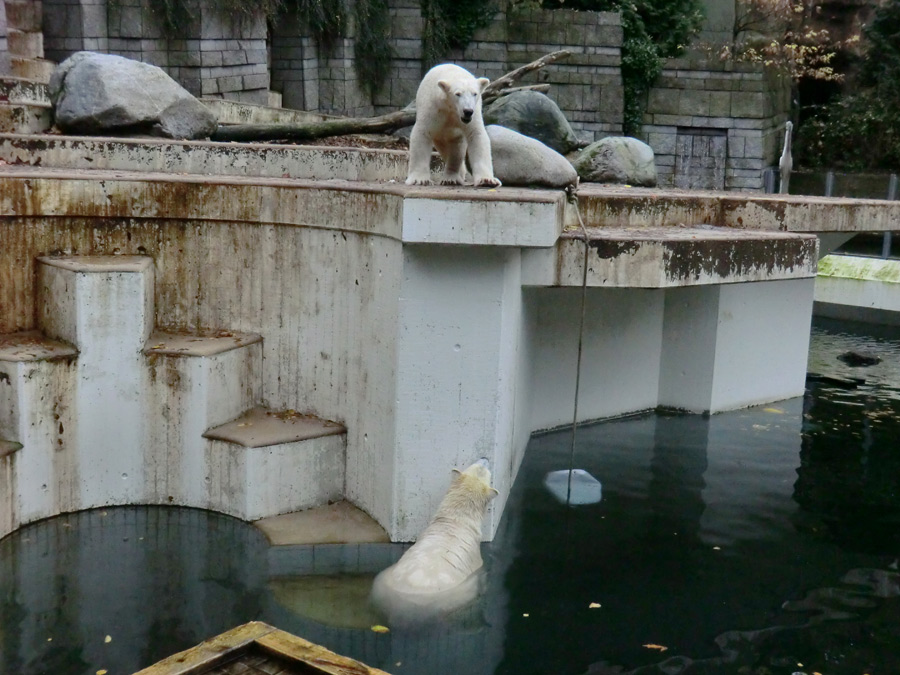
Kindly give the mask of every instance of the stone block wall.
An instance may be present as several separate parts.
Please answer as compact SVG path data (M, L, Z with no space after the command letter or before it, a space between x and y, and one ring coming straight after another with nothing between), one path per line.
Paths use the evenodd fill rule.
M453 50L445 60L457 63L478 75L493 79L552 51L566 48L574 52L572 56L524 79L523 84L545 82L551 85L549 94L559 105L576 130L588 140L622 132L622 88L620 71L622 30L618 13L531 10L514 12L499 11L490 26L476 32L473 40L464 50ZM422 74L422 36L424 29L419 0L390 0L391 31L390 42L394 55L390 74L382 91L372 101L359 89L353 64L355 39L352 25L348 36L324 56L301 22L294 20L275 27L272 43L272 88L282 92L285 107L348 115L361 115L388 112L404 107L413 100Z
M7 21L5 7L5 3L0 2L0 75L6 75L10 73L11 68L11 64L8 43L8 35Z
M77 51L86 50L116 54L162 67L193 95L223 98L263 104L267 102L269 83L267 47L267 27L261 14L254 20L243 20L225 16L199 2L188 4L186 14L179 19L175 32L166 29L160 2L148 0L45 0L43 15L47 57L58 62Z
M650 92L642 130L643 138L655 151L660 185L704 189L740 189L759 190L763 188L763 170L777 161L790 106L789 82L754 64L736 64L698 56L668 60L660 78Z

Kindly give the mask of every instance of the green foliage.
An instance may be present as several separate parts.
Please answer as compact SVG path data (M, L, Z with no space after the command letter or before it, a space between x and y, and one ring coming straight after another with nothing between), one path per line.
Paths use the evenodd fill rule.
M390 26L390 18L387 0L357 0L355 8L355 16L357 28L357 35L355 51L355 68L364 88L372 98L381 90L388 79L393 53L388 41Z
M284 8L295 10L301 18L306 22L320 47L327 51L331 50L338 38L344 35L347 23L347 14L342 0L268 0L272 2L283 2ZM236 2L241 2L241 0L232 0Z
M551 9L562 8L593 11L613 11L621 13L623 26L622 71L624 94L624 134L633 136L639 132L649 90L661 72L663 59L680 55L691 38L699 31L703 18L700 0L543 0L543 7Z
M424 22L423 47L423 72L446 57L449 50L453 48L463 48L469 43L477 30L489 25L497 11L497 6L493 0L421 0L421 9Z
M837 101L817 108L799 131L797 141L797 157L802 165L830 168L900 170L900 30L900 3L895 0L882 5L876 12L873 21L865 30L868 46L861 69L860 83L864 88Z

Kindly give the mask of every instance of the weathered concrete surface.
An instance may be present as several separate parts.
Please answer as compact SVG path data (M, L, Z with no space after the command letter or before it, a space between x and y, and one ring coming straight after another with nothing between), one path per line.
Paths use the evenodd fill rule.
M219 124L300 124L321 121L332 118L332 116L312 112L275 108L244 102L237 102L233 100L201 97L199 100L217 116Z
M592 228L587 230L589 249L587 285L594 287L651 288L748 282L815 277L818 241L814 235L739 230L732 228L669 228ZM576 229L563 234L557 248L555 286L582 286L584 254L584 235Z
M0 132L22 134L42 134L49 130L53 125L52 107L48 104L42 103L26 103L6 104L0 103Z
M67 169L102 169L211 176L229 175L324 180L376 181L405 180L407 165L407 153L393 150L362 150L354 148L325 148L310 146L217 143L202 141L170 141L159 139L122 139L62 136L6 135L0 135L0 158L8 163Z
M579 189L580 205L585 224L590 227L649 227L690 226L701 223L742 229L816 233L829 232L891 231L900 229L900 201L818 197L731 192L662 190L605 187L585 185ZM567 220L567 225L578 225L573 212Z
M386 543L390 540L385 530L367 514L346 501L340 501L335 503L314 508L305 511L280 515L258 520L253 523L264 532L271 545L278 546L348 543Z
M6 101L12 103L33 103L50 104L48 89L46 83L10 76L0 76L0 101Z
M285 411L273 411L260 407L254 407L237 419L204 432L206 438L225 441L247 448L258 448L346 433L346 429L340 424L291 410Z
M875 323L900 324L900 261L840 255L824 257L820 262L816 284L814 312L818 315Z

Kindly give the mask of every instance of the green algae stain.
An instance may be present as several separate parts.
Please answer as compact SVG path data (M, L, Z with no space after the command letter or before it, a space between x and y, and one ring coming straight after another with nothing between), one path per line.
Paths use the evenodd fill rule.
M852 256L830 255L820 259L818 267L818 276L825 277L852 279L863 281L878 281L886 283L900 283L900 260L890 260Z

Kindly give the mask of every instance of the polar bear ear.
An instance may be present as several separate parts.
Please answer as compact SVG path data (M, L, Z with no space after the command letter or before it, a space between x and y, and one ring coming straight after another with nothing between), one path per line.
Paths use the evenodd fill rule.
M495 488L491 487L490 490L491 494L491 498L495 498L496 497L501 493L498 492L500 491Z
M450 470L453 475L461 475L462 472L459 470L455 468L454 468Z
M483 92L490 83L490 79L483 77L476 80L479 86L479 93Z
M445 80L441 80L438 82L438 86L447 94L449 94L451 90L451 86L449 82Z

